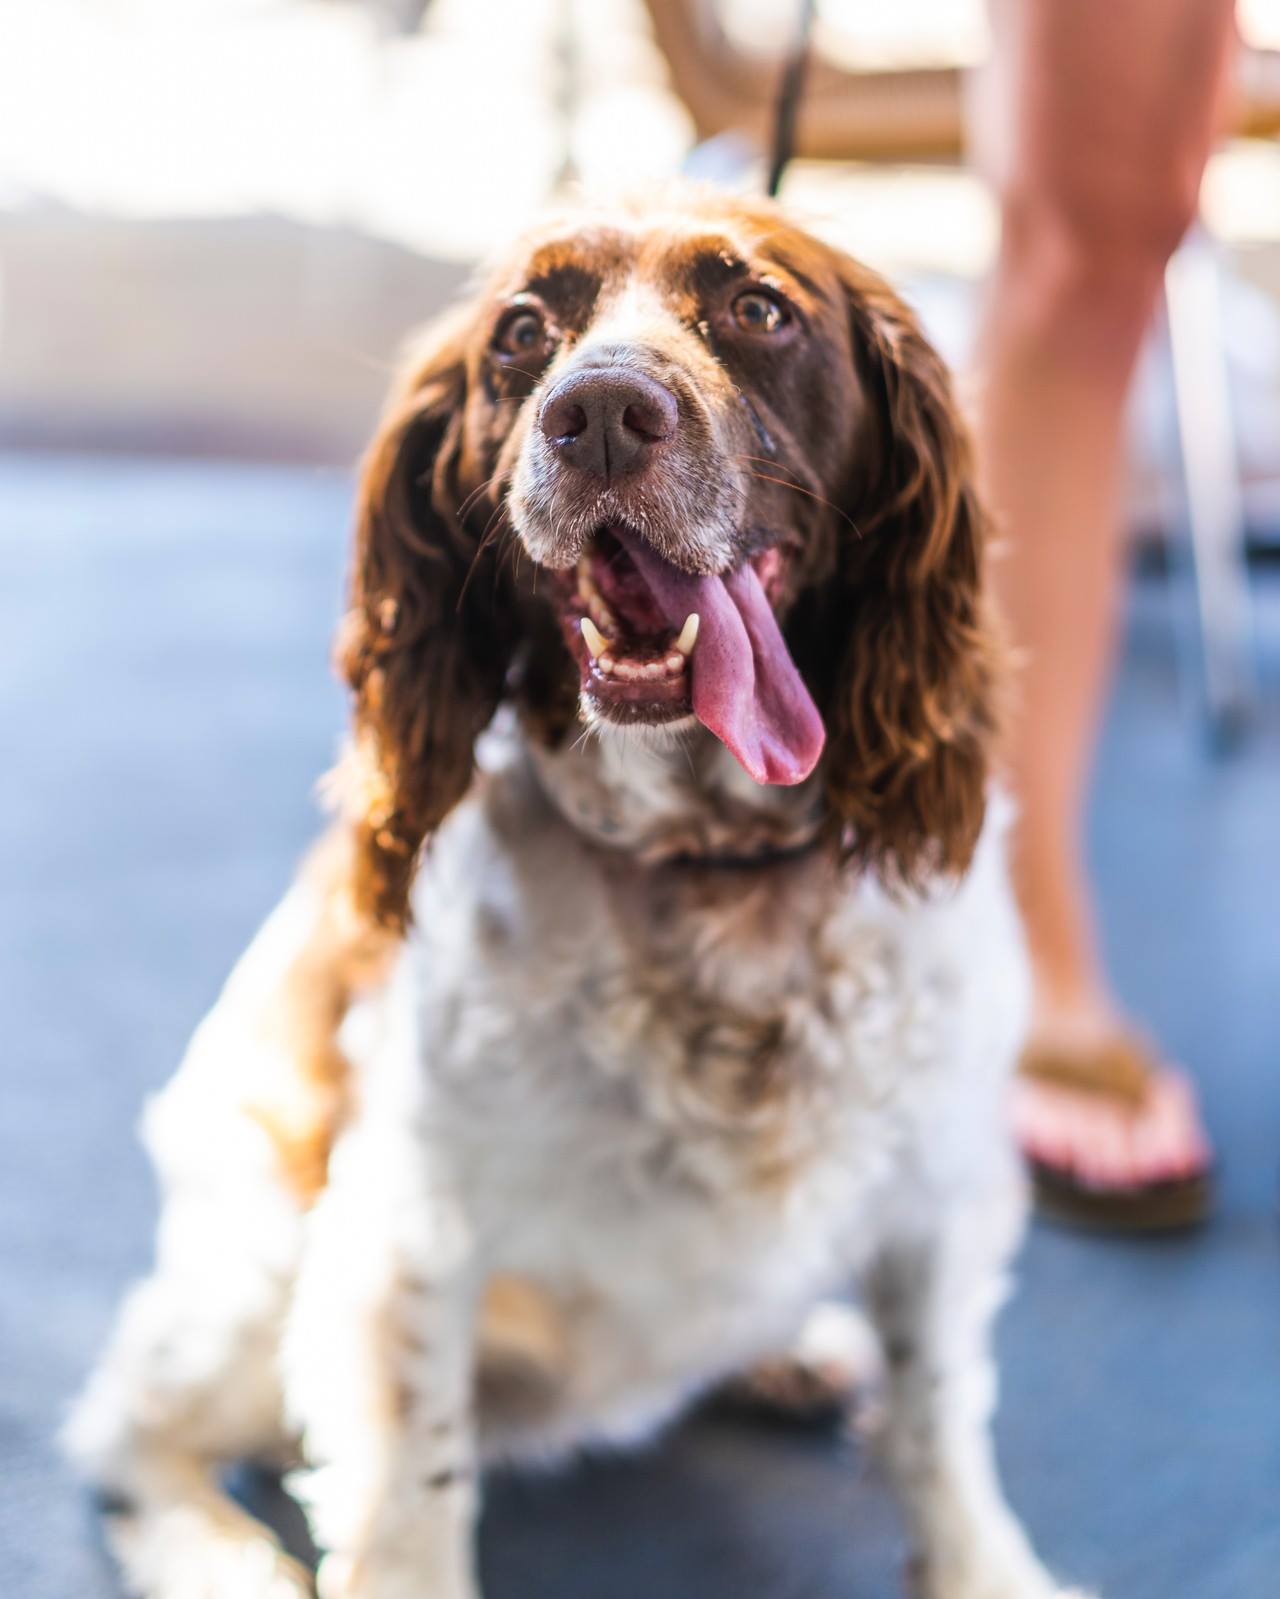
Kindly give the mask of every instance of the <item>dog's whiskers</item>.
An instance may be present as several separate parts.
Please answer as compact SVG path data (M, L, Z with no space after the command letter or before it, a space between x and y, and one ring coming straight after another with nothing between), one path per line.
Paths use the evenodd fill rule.
M785 478L757 471L748 467L748 476L758 481L776 484L802 494L835 513L861 538L861 531L854 519L839 506L807 485ZM772 465L777 465L772 462L766 462L765 458L745 455L735 455L733 459L744 462L760 461Z

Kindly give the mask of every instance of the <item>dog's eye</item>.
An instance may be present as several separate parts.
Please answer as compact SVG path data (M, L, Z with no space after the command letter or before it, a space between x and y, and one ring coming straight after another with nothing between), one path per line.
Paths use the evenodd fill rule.
M534 308L526 306L513 310L500 324L494 337L493 348L499 356L510 359L536 355L542 352L547 342L547 330L541 314Z
M746 332L757 334L771 334L783 327L789 319L788 311L774 296L760 289L751 289L741 293L733 301L732 312L737 325Z

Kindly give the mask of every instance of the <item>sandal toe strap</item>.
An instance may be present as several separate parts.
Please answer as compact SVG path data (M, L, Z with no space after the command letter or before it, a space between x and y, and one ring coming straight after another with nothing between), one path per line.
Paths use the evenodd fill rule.
M1142 1040L1122 1033L1092 1048L1074 1049L1034 1043L1027 1045L1019 1064L1020 1075L1039 1082L1094 1094L1136 1106L1144 1103L1150 1091L1155 1071L1151 1054Z

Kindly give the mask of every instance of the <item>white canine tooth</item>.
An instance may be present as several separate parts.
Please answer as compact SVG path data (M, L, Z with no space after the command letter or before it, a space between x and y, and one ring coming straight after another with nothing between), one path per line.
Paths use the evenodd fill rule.
M673 648L683 656L688 657L692 652L698 635L700 620L698 613L692 613L686 618L679 635L675 641Z
M592 656L597 660L602 659L611 642L602 635L594 622L588 616L580 619L580 629L584 640Z

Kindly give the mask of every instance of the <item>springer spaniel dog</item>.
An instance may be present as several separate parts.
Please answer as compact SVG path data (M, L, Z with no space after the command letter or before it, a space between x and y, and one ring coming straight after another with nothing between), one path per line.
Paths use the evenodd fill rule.
M1006 1084L1021 1040L1028 983L990 767L1002 670L983 596L984 519L946 371L887 284L768 205L688 190L646 207L560 217L528 234L475 298L431 329L386 412L362 472L350 601L337 652L356 702L352 746L337 783L341 821L254 940L145 1123L165 1194L154 1273L136 1289L68 1430L70 1448L99 1491L130 1589L150 1599L300 1599L312 1581L217 1485L218 1466L240 1456L291 1458L319 1549L322 1599L476 1599L472 1542L480 1468L496 1457L546 1459L590 1441L641 1441L709 1387L786 1348L817 1304L856 1278L884 1351L888 1454L928 1599L1064 1599L1005 1504L993 1461L991 1323L1023 1221L1022 1182L1006 1128Z

